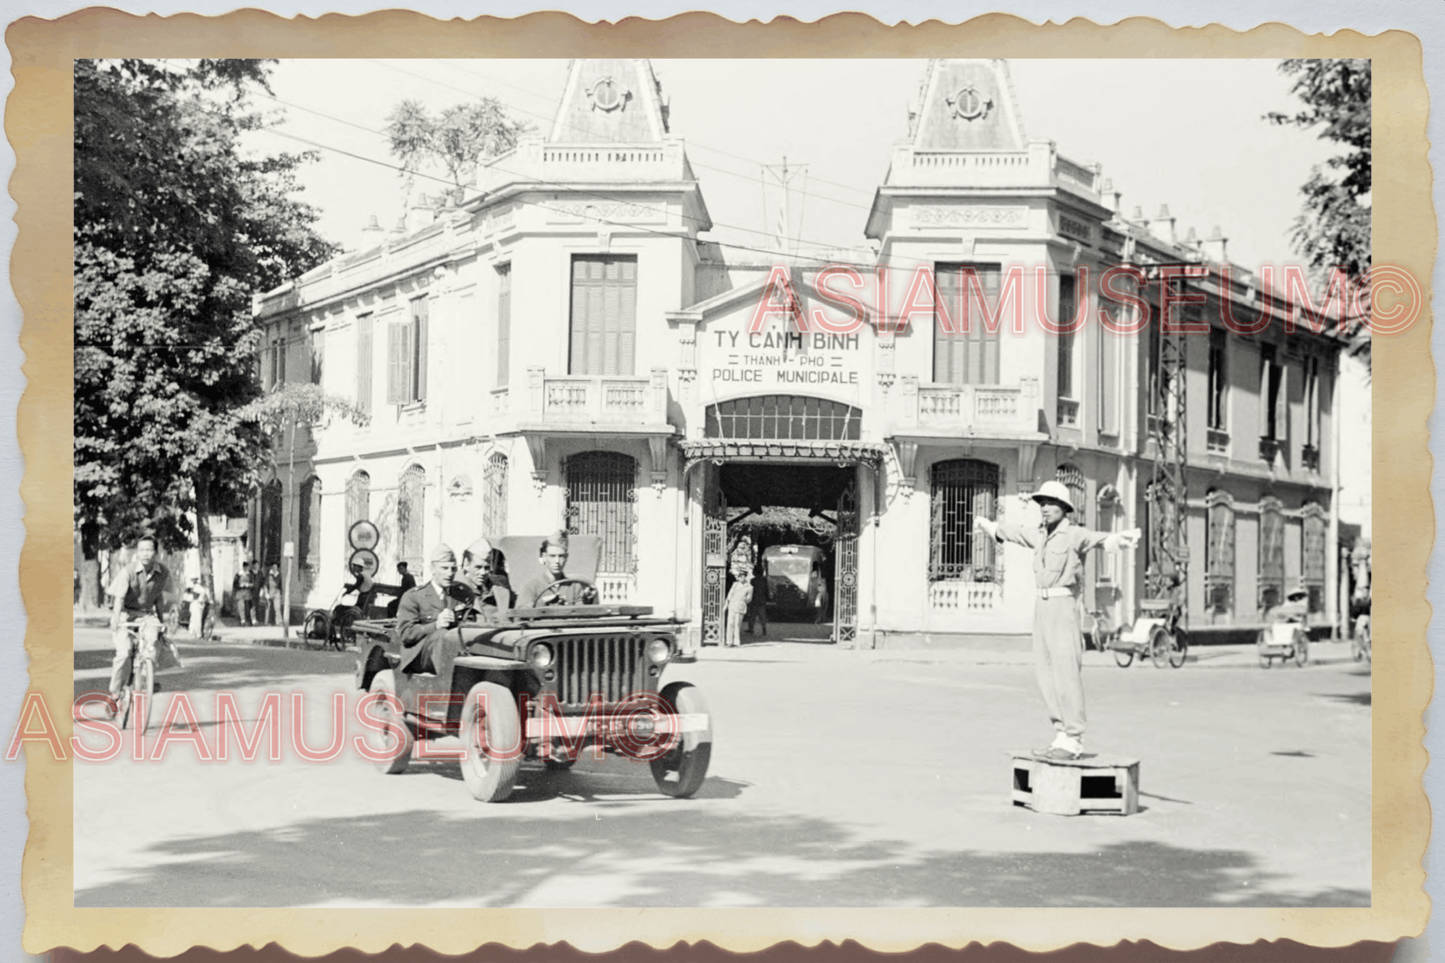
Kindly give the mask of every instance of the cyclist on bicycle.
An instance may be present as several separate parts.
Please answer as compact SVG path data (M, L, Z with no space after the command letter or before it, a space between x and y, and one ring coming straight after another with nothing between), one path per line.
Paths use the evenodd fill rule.
M119 698L130 655L130 636L124 623L140 620L138 632L142 645L160 652L162 647L156 644L165 641L162 629L163 619L171 604L169 596L169 571L156 558L158 543L154 536L147 534L137 540L132 561L112 581L109 591L114 599L110 624L115 651L109 689L113 702Z

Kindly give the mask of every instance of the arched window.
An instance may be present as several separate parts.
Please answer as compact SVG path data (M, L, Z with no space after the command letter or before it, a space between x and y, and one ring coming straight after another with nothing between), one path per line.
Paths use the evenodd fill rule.
M1259 604L1261 610L1266 610L1281 603L1284 599L1284 519L1281 502L1273 496L1266 496L1260 504L1259 541Z
M996 518L999 483L999 467L991 463L969 459L959 459L936 463L932 468L929 581L993 582L996 577L995 540L974 533L974 518L980 517L992 520Z
M598 574L631 575L635 572L636 505L635 498L636 460L628 455L606 451L590 451L573 456L566 461L567 494L566 509L567 528L570 533L597 535L603 539Z
M255 559L263 568L281 561L283 501L283 492L280 480L273 480L263 488L261 499L259 551Z
M1301 554L1302 586L1308 594L1309 612L1322 612L1326 570L1327 537L1325 512L1318 504L1308 503L1302 510Z
M397 504L398 561L406 561L412 572L423 572L425 556L424 532L426 471L419 465L413 464L404 471L400 481Z
M508 456L501 452L494 452L487 461L484 474L484 533L492 538L508 534Z
M1070 498L1075 510L1073 517L1073 522L1084 527L1088 522L1085 481L1082 471L1075 465L1071 464L1059 465L1056 471L1056 480L1063 484L1069 491Z
M346 497L344 542L342 559L349 559L352 549L349 541L351 529L357 522L370 519L370 476L365 470L358 470L347 480Z
M298 563L303 568L319 566L320 560L320 534L321 488L320 481L314 474L305 480L300 489L297 543L297 549L299 554Z
M861 436L861 410L842 403L814 397L785 395L762 395L734 399L706 407L704 433L706 438L792 440L858 440Z
M1235 516L1232 496L1226 492L1211 489L1206 495L1206 513L1208 532L1205 549L1206 570L1205 575L1206 607L1209 611L1222 614L1232 610L1236 558L1235 543Z

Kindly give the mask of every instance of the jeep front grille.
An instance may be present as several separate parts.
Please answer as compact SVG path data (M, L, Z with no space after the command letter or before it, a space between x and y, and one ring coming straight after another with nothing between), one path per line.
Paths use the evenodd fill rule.
M651 637L630 634L587 637L561 637L551 640L556 652L556 672L558 700L563 707L584 707L594 694L600 694L610 705L646 687L645 648Z

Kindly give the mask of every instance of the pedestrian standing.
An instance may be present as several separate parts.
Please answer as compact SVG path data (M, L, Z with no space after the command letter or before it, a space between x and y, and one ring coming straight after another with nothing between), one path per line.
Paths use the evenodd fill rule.
M255 586L255 578L249 561L244 561L233 580L233 595L238 623L250 627L253 623L253 610Z
M741 626L746 614L753 592L745 570L737 570L735 574L735 580L729 590L726 601L725 647L739 647L741 643Z
M278 625L280 621L280 613L283 602L283 591L279 564L274 563L269 566L260 586L264 594L263 611L258 616L257 621L261 622L264 617L265 624L273 626Z
M1075 759L1082 756L1086 720L1081 668L1084 646L1079 617L1085 554L1099 545L1109 551L1136 548L1140 534L1138 528L1113 535L1076 526L1066 517L1075 510L1066 487L1057 481L1045 482L1031 498L1041 507L1042 523L1032 527L1013 522L996 523L975 515L974 529L1000 541L1008 541L1033 549L1036 594L1033 630L1033 650L1036 678L1056 734L1050 747L1034 751L1037 756L1056 759Z
M210 601L210 594L199 577L192 577L185 591L183 600L186 604L188 609L188 630L192 638L202 638L204 634L204 620L206 609Z
M766 607L767 601L767 580L761 561L755 565L751 583L751 596L747 611L748 634L766 637L768 630ZM759 624L761 624L761 632L756 631Z

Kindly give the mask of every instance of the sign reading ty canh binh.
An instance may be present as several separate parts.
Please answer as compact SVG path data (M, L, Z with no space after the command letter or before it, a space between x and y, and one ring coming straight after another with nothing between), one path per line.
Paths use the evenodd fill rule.
M863 321L868 311L861 303L830 290L819 292L812 277L798 274L778 285L772 277L760 290L750 284L738 299L714 299L718 312L706 320L697 335L699 374L711 381L710 393L714 398L753 394L830 394L857 403L868 388L874 336L871 326Z

